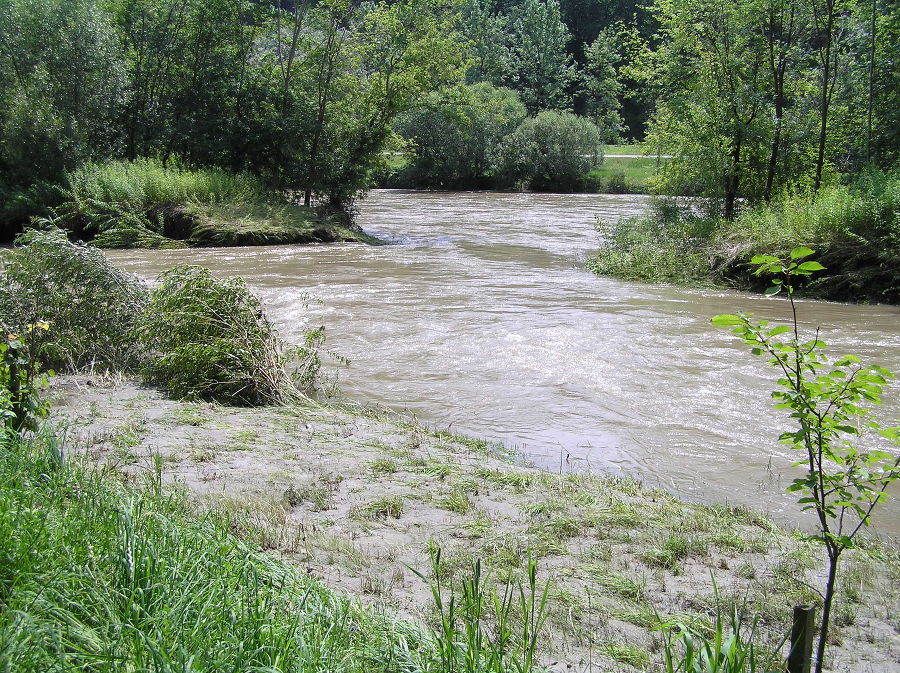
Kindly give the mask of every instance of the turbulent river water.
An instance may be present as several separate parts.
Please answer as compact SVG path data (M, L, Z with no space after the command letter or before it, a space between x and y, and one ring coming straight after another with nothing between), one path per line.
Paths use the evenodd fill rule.
M647 206L642 196L433 193L387 190L374 192L361 204L359 220L364 229L393 243L379 248L355 244L162 251L118 251L110 254L117 263L147 278L176 263L194 263L243 277L263 298L283 337L296 342L306 328L325 325L329 347L353 360L341 376L340 388L347 397L409 411L430 426L500 441L550 470L594 469L630 475L693 500L751 505L787 522L803 524L792 498L784 494L795 456L776 439L790 424L771 404L774 371L724 331L710 326L714 314L744 310L772 320L787 319L786 302L740 293L639 284L598 277L583 268L583 262L598 246L594 223L639 213ZM835 353L853 352L896 371L900 370L900 308L802 301L800 312L803 327L820 332ZM880 513L877 530L900 535L900 503L894 499ZM899 423L900 386L892 385L880 414L885 422Z

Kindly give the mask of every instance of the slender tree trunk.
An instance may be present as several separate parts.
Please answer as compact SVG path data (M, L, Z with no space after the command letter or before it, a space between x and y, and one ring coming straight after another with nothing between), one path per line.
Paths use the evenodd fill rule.
M733 144L731 159L731 168L730 173L726 180L726 187L724 211L724 217L729 220L734 219L736 207L736 202L739 184L740 159L742 140L742 134L738 128Z
M776 82L775 109L775 126L773 132L770 155L768 164L766 180L763 197L767 204L770 200L781 146L781 136L783 123L784 105L783 78Z
M828 634L830 623L831 610L835 591L836 577L841 553L841 549L833 550L829 549L829 570L824 600L821 624L817 648L816 659L815 673L822 673Z
M826 5L827 16L825 23L825 35L824 56L822 60L823 69L822 73L820 103L820 126L814 185L814 192L818 191L821 185L824 162L827 133L827 123L830 104L830 82L831 78L834 18L834 0L827 0Z
M876 24L877 0L872 0L871 7L870 39L868 79L867 130L867 150L866 154L868 163L872 161L872 137L874 94L875 61L876 41Z

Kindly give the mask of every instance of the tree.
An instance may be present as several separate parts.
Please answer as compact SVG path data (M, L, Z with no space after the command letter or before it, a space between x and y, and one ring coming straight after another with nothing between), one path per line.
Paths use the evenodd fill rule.
M503 176L509 184L524 183L531 189L539 191L576 191L581 188L588 173L602 162L603 157L599 131L595 125L586 119L567 112L543 111L533 118L526 120L503 144Z
M584 69L581 74L585 85L586 111L600 130L603 142L613 143L619 140L624 129L624 122L620 113L622 96L624 88L618 78L618 68L622 59L618 51L618 36L623 26L605 28L597 38L586 50Z
M651 126L651 143L669 151L676 156L668 164L664 175L665 187L676 192L687 191L722 199L724 217L734 218L738 197L757 198L760 191L757 168L765 155L764 131L766 104L762 86L765 79L764 46L757 31L753 30L753 16L747 3L736 4L722 0L657 0L653 9L660 24L661 43L655 51L647 52L643 58L644 82L658 88L658 104Z
M769 76L768 84L774 116L765 184L762 195L767 203L771 198L783 149L786 108L790 103L796 78L801 55L800 44L807 30L806 19L803 9L797 0L763 0L758 10L760 27L765 40L766 60Z
M785 291L792 310L791 324L770 327L767 321L755 321L749 314L721 315L712 318L715 326L728 327L750 347L754 355L766 356L779 373L779 389L773 393L777 408L787 410L796 422L796 428L781 435L780 440L802 455L793 466L804 468L804 475L793 480L787 491L799 494L798 505L815 513L817 528L813 538L826 548L829 566L823 600L823 609L816 656L816 673L823 670L837 575L842 554L855 546L856 535L870 522L875 507L886 499L888 487L900 478L900 457L883 448L866 447L864 439L900 448L900 427L883 427L874 416L872 406L880 403L884 387L894 375L882 367L862 364L859 358L850 354L830 361L824 353L826 346L818 337L818 331L810 340L801 338L794 293L795 278L808 276L824 268L819 262L803 260L814 254L812 250L801 247L793 250L786 261L770 255L755 256L751 261L758 275L776 276L767 294L771 296Z
M819 106L819 127L813 190L817 192L821 185L826 153L829 115L839 72L840 43L843 38L840 22L840 14L844 11L843 0L811 0L810 4L813 20L815 44L819 62L818 92Z
M543 110L569 110L572 103L570 88L578 75L572 58L565 49L572 36L561 21L558 0L525 0L518 15L512 22L512 44L510 64L506 79L509 86L519 92L530 114L534 115Z
M469 51L471 60L471 65L466 76L467 83L488 82L499 86L510 66L510 57L508 23L508 17L495 11L493 0L467 0L462 8L463 33L470 43Z
M114 32L106 16L93 0L8 0L0 11L0 181L24 187L38 180L59 181L64 170L90 158L105 158L115 151L117 133L116 124L125 86L125 75Z
M430 94L423 105L398 119L396 128L400 134L414 142L414 156L409 171L414 182L422 186L445 188L485 188L491 186L500 161L502 144L526 117L525 108L516 93L509 89L494 87L486 82L468 86L461 90Z

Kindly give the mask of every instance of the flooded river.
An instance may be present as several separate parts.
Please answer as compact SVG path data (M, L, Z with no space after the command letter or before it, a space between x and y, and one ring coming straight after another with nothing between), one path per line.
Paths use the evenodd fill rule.
M324 324L329 347L353 360L350 368L340 374L344 395L408 411L430 426L500 441L524 453L531 461L552 470L595 469L631 475L694 500L749 505L791 522L798 522L793 498L784 494L793 455L775 439L790 423L770 407L774 372L727 333L708 324L713 314L743 310L774 320L787 319L786 303L740 293L637 284L597 277L583 268L583 260L597 248L596 218L611 219L642 212L647 202L642 196L443 193L375 191L361 205L359 221L366 230L394 243L380 248L354 244L171 251L118 251L110 254L118 263L147 278L176 263L200 263L220 273L242 275L263 298L283 336L297 342L305 329ZM834 352L853 352L896 371L900 370L900 308L803 301L799 311L805 328L819 328ZM893 501L880 513L878 530L900 535L900 503ZM893 385L881 414L886 422L899 423L900 387ZM306 306L306 293L320 302Z

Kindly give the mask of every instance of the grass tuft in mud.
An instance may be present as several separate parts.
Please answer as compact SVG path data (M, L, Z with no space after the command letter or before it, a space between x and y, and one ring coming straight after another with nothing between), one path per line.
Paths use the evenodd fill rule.
M147 382L163 386L171 396L182 399L198 399L250 406L284 403L296 395L298 391L286 369L288 357L286 350L267 318L259 300L239 278L216 279L208 269L196 266L179 266L162 273L139 322L138 336L141 349L152 355L144 369Z

